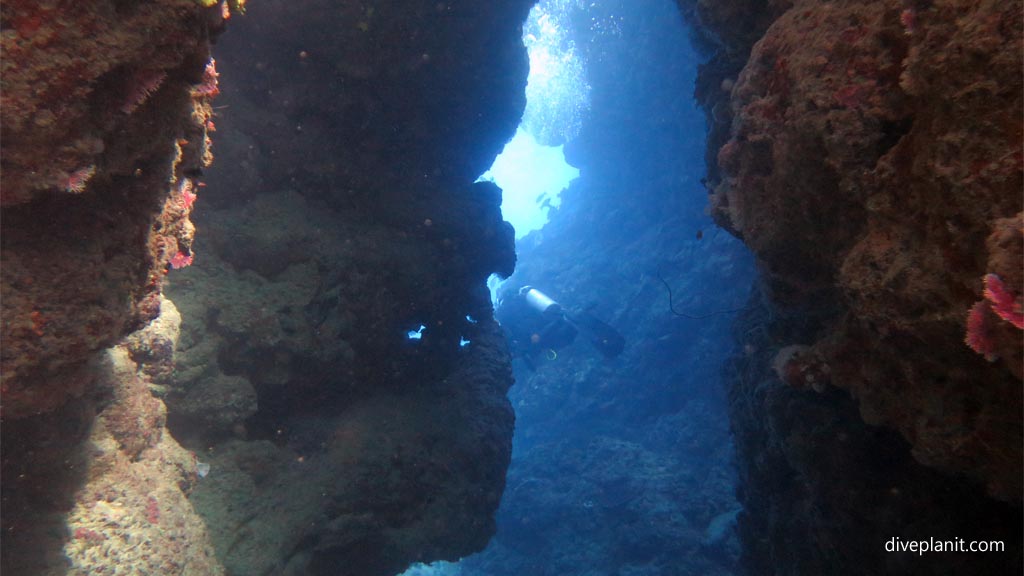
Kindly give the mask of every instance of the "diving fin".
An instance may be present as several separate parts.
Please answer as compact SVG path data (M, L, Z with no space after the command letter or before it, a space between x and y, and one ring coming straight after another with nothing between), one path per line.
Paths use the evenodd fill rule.
M613 358L617 356L625 349L625 339L615 328L597 318L588 311L581 311L567 315L568 319L589 337L591 344L603 355L608 358Z

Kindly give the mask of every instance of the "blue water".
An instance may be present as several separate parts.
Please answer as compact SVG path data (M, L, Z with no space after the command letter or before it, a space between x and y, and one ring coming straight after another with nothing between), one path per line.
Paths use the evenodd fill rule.
M504 219L513 225L517 240L533 231L541 229L549 220L549 211L561 205L560 193L580 172L565 161L563 146L545 146L538 143L534 136L521 127L515 136L505 147L489 170L481 176L480 180L494 180L503 190L502 212Z
M737 240L717 230L705 214L706 194L702 186L705 120L692 98L696 69L702 59L692 46L672 0L642 0L630 2L541 2L545 26L563 35L559 43L580 66L560 60L569 77L547 79L557 92L549 103L534 102L545 93L528 89L529 107L520 132L533 130L536 141L564 145L565 157L580 173L561 193L559 210L539 210L537 182L549 177L547 195L566 173L554 162L543 170L498 159L505 173L530 173L535 189L497 182L505 188L505 205L536 208L534 223L551 216L543 227L524 236L517 224L518 271L498 289L507 296L527 284L541 289L567 309L586 310L623 334L627 347L617 358L605 358L580 335L570 346L514 360L516 383L510 394L517 418L512 461L498 518L498 530L487 550L458 562L415 567L406 574L513 575L604 575L733 574L738 556L736 482L720 366L734 352L730 327L735 311L747 301L754 275L752 258ZM525 43L545 44L528 21ZM507 219L524 223L522 212L507 211ZM553 123L538 128L541 116Z

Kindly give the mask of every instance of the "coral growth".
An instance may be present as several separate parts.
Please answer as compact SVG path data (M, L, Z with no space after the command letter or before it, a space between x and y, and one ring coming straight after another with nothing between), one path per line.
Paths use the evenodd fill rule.
M1012 292L996 274L989 273L984 278L984 299L975 303L968 314L965 342L971 349L985 357L989 362L994 361L1000 356L997 352L998 323L992 315L1018 329L1024 329L1024 313L1022 309L1020 295Z
M191 180L185 177L178 189L178 193L180 197L179 201L182 210L186 211L190 210L193 204L196 199L196 195L193 191L193 185Z
M991 363L999 357L995 350L993 328L994 324L990 318L991 308L987 302L979 301L973 305L968 314L965 342L968 346Z
M716 150L722 181L713 189L712 210L718 221L739 235L758 257L768 290L776 305L833 311L831 328L812 348L830 368L830 382L856 396L865 421L897 430L913 444L915 457L929 465L985 482L993 495L1019 501L1022 491L1020 389L1022 345L1020 291L1024 287L1021 224L1024 155L1020 152L1024 90L1021 74L1022 14L1020 2L942 0L911 6L898 0L864 3L845 1L823 3L795 1L751 48L750 56L729 94L733 116L729 141ZM986 275L986 297L978 307L979 278ZM999 358L990 364L963 345L963 341L987 359Z
M218 81L219 75L216 70L215 61L212 57L205 66L202 81L192 88L191 92L194 98L211 98L216 97L219 93Z
M169 263L172 269L180 269L191 265L193 261L193 257L191 254L187 255L180 251L178 251L170 258Z
M95 173L96 169L95 165L91 165L77 170L70 174L67 179L64 187L68 193L78 194L84 192L89 181Z
M166 72L162 70L142 70L132 75L129 81L123 103L120 109L125 114L131 114L140 106L144 103L160 88L167 76Z
M981 282L981 299L974 304L968 317L965 343L988 360L999 359L1001 364L1019 379L1024 379L1024 315L1021 310L1024 290L1024 212L1013 216L995 220L985 244L988 257L985 265L987 272Z
M994 312L1003 320L1010 323L1019 329L1024 329L1024 310L1022 310L1021 296L1007 288L998 275L989 273L984 277L985 286L984 295Z

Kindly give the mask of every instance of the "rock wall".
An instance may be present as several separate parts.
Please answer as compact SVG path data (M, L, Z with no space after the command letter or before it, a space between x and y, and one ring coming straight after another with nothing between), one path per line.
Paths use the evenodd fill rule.
M1022 235L1017 214L1021 211L1020 88L1020 3L940 4L917 8L894 3L797 5L778 19L752 49L750 59L732 89L732 137L717 153L725 177L711 198L718 219L742 237L758 256L774 299L783 304L806 299L839 299L845 307L832 332L815 344L815 351L830 368L831 382L856 396L865 421L898 429L914 446L915 457L924 463L986 483L995 496L1018 501L1021 493L1020 415L1021 331L1010 320L992 319L992 346L1000 350L986 358L964 345L969 308L982 297L982 278L995 273L1010 289L1011 308L1020 304ZM1004 234L1007 240L985 243L991 234Z
M779 372L780 342L809 341L827 330L829 315L809 308L780 311L758 294L733 328L743 352L726 365L730 380L730 412L740 474L738 497L745 507L738 520L743 549L742 566L749 574L798 574L821 573L854 574L979 574L1012 573L1021 567L1021 508L990 498L982 486L923 465L913 458L910 445L895 430L864 424L856 402L847 392L834 387L802 388L791 386ZM896 538L903 542L921 539L1003 541L1006 551L986 554L889 552L885 544ZM805 378L812 372L797 372Z
M156 573L315 574L394 574L413 561L456 558L481 548L490 536L509 458L513 418L505 393L512 381L503 340L492 318L484 279L492 272L511 273L514 262L511 229L500 219L500 190L474 181L514 131L522 110L527 65L519 31L530 2L392 2L259 3L216 57L227 82L219 85L208 42L241 6L184 0L146 3L3 3L3 233L3 571L11 574L104 573L116 563ZM181 314L179 338L174 304L160 299L165 276ZM220 171L210 171L210 134L217 140ZM405 335L425 324L420 341ZM214 110L209 100L230 86ZM160 316L145 332L122 338Z
M148 392L149 376L136 373L136 361L124 346L103 351L161 314L173 315L173 305L161 305L160 286L169 267L189 259L193 228L189 218L193 181L212 160L207 136L217 84L208 42L222 29L233 8L180 0L139 3L5 2L0 11L4 100L1 110L3 227L0 241L2 313L0 367L2 372L3 540L2 568L5 574L98 574L112 569L110 558L161 573L220 574L204 528L185 498L196 477L191 456L164 432L164 406ZM171 362L167 346L150 356L153 365Z
M3 199L5 223L3 237L3 375L5 416L15 417L57 407L82 390L82 376L75 371L90 354L111 344L157 315L160 283L176 253L188 256L192 230L183 193L212 158L206 133L217 79L207 77L210 37L224 25L221 8L203 9L191 0L137 4L108 2L64 8L56 2L10 2L3 7L4 90Z
M91 376L83 396L52 410L24 418L5 418L3 454L4 574L79 575L113 573L115 563L154 573L177 573L197 576L223 574L202 519L195 513L187 498L199 478L194 454L182 448L165 430L166 410L163 403L152 395L153 374L170 368L181 319L171 302L162 299L160 317L144 329L131 335L121 344L96 355L81 371Z
M740 455L747 567L754 572L805 573L837 568L850 574L916 570L938 559L911 560L881 553L880 543L890 536L958 532L1003 539L1015 546L999 560L972 558L965 571L1020 565L1019 533L1022 467L1021 302L1024 235L1021 225L1022 153L1021 2L800 2L682 3L694 22L708 26L716 56L704 70L697 89L709 116L709 183L712 215L754 250L762 273L765 302L754 304L739 336L747 351L733 362L732 417ZM793 542L816 542L804 555L793 552ZM752 16L724 27L727 16L742 13ZM828 525L852 527L832 533Z
M512 381L504 343L493 319L485 281L490 272L510 274L515 263L511 228L500 219L500 191L492 184L473 184L513 132L522 111L527 68L519 31L530 2L489 3L311 2L296 10L291 2L272 1L256 4L217 47L218 63L234 77L219 101L228 113L217 123L219 160L199 201L195 264L172 276L167 291L183 312L182 337L176 356L177 369L164 391L171 431L211 469L192 497L228 573L323 574L396 574L413 561L453 560L482 548L490 538L510 456L513 415L505 394ZM420 339L407 337L424 325Z

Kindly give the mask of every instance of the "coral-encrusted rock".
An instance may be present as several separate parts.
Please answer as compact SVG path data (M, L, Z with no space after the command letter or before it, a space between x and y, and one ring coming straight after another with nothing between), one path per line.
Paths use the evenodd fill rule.
M109 405L102 413L100 417L107 431L118 443L121 451L131 460L136 459L143 450L154 445L160 440L166 420L164 405L150 394L146 381L136 374L137 366L131 361L124 347L116 347L107 352L107 361L102 370L110 376L101 379L99 389L110 394Z
M98 574L113 561L112 550L132 553L121 557L123 565L147 566L144 554L153 553L149 573L217 573L216 563L207 559L194 562L187 554L203 554L202 537L182 536L176 522L151 540L158 549L145 551L138 541L116 540L96 527L82 527L78 534L66 534L66 512L78 505L70 499L89 497L77 490L103 472L105 459L81 442L91 426L93 439L117 453L108 464L119 468L128 484L146 476L153 484L132 486L135 497L180 482L144 463L148 454L174 444L163 432L163 405L149 395L147 373L165 379L173 346L167 337L151 334L132 344L138 359L156 360L156 366L137 374L122 350L115 376L89 360L161 313L160 287L169 264L178 253L190 258L191 236L189 182L209 163L210 93L194 93L192 86L203 83L209 57L209 40L223 25L221 10L190 0L66 2L13 0L0 5L0 70L2 74L0 202L4 219L0 240L2 324L0 328L0 390L3 396L3 573L17 574L63 573L65 543L76 573ZM167 493L158 505L188 511L183 495ZM174 559L176 545L192 549ZM93 427L97 402L105 409Z
M145 371L133 362L124 343L101 354L90 366L95 394L62 407L52 415L4 422L4 474L10 473L3 486L5 522L4 574L59 574L88 575L112 573L113 566L128 566L152 574L216 575L224 572L214 554L204 525L186 497L197 481L196 459L165 432L164 404L152 396ZM134 340L147 340L147 335L135 335Z
M748 574L1015 574L1023 570L1021 507L988 497L983 486L920 464L911 456L909 444L891 429L864 424L855 400L847 392L828 386L820 394L782 381L773 374L772 358L786 358L785 350L776 350L772 341L812 338L814 332L827 327L816 321L815 313L791 315L767 309L760 297L741 313L734 330L745 351L736 355L728 370L736 375L729 392L731 418L741 484L738 493L744 507L738 523L743 540L743 566ZM892 538L913 539L915 533L926 533L937 540L960 538L959 534L972 534L971 538L1005 541L1006 552L997 554L921 554L887 552L884 543Z
M68 574L81 575L102 574L115 565L130 566L137 570L154 574L186 574L201 576L221 574L223 570L214 554L204 525L185 496L197 479L195 457L177 444L163 429L163 404L151 395L125 349L119 346L108 351L100 366L100 387L116 391L110 406L101 412L83 450L87 454L89 470L87 480L75 494L75 505L68 514L67 525L71 534L63 548L72 565Z
M162 386L169 383L174 371L174 354L180 334L181 315L171 301L161 296L160 301L160 315L145 328L130 335L125 339L124 344L134 362L138 364L153 384Z
M1021 294L1020 259L992 253L1020 254L1021 236L1005 232L1005 221L1022 211L1022 154L1021 3L944 0L923 7L890 0L882 2L798 2L772 25L756 46L732 93L734 118L732 139L720 149L718 159L725 176L712 198L716 218L741 236L759 257L773 296L784 305L800 301L831 305L838 284L846 313L814 348L831 369L831 383L854 393L866 421L895 428L909 440L919 461L986 483L992 495L1019 501L1022 489L1020 357L1021 333L1003 330L1004 363L992 364L963 344L967 312L981 296L981 279L997 265L1011 279L1010 290ZM1002 229L998 239L986 244L986 238Z
M727 177L712 197L718 219L739 234L761 259L778 298L790 300L830 287L836 259L853 241L864 221L863 201L871 185L863 177L894 142L908 115L907 96L896 88L907 45L893 7L882 3L830 3L813 7L798 5L781 17L757 43L732 92L734 118L732 139L718 153L719 164Z
M194 94L191 86L201 83L209 57L208 39L220 22L219 9L212 14L193 0L166 0L142 3L94 2L69 5L54 1L32 2L15 1L3 3L1 40L3 49L4 105L0 111L0 125L3 131L1 201L5 207L2 246L2 370L5 416L16 417L51 410L78 393L71 378L91 353L109 346L158 314L160 285L169 261L181 251L188 255L192 229L182 191L210 159L208 143L209 95Z

